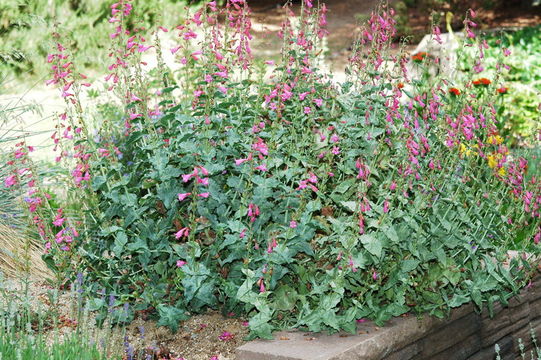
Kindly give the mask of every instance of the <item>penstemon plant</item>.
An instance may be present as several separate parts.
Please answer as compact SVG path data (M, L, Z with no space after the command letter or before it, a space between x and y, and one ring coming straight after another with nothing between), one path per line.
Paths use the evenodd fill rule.
M86 84L73 72L62 47L58 47L53 83L59 84L71 110L65 114L62 159L73 169L70 187L78 196L84 218L77 230L59 209L54 221L62 226L64 238L48 250L55 261L70 259L61 275L71 277L68 264L80 266L89 282L88 293L99 298L105 292L131 305L130 311L156 311L160 324L176 329L180 320L209 308L250 316L251 335L268 338L275 329L292 327L317 331L355 330L358 319L370 318L381 324L392 317L411 312L444 316L450 309L471 301L490 310L496 300L505 303L530 277L529 257L537 253L541 232L540 218L541 192L538 173L528 173L528 161L507 149L498 130L494 83L480 74L462 73L454 79L431 75L430 67L438 64L438 56L425 53L412 55L389 49L396 34L393 10L382 5L359 34L344 83L336 83L318 67L320 50L326 32L326 7L304 0L297 25L287 20L281 30L283 46L280 62L266 61L264 70L272 72L266 81L251 57L249 7L245 0L229 0L223 8L210 1L177 26L179 43L168 50L175 55L180 69L167 75L161 59L159 83L151 79L140 56L154 47L162 54L159 40L151 46L136 26L128 29L124 19L134 11L131 2L123 0L111 6L112 39L111 62L106 80L119 101L94 130L89 124L76 92ZM463 48L476 47L481 54L485 43L475 37L472 10L467 17ZM94 301L94 309L106 312L105 302ZM519 250L520 256L509 260L507 250ZM479 71L483 57L479 56L475 65ZM161 26L155 31L174 32ZM54 236L44 232L45 242ZM14 186L14 177L5 186Z

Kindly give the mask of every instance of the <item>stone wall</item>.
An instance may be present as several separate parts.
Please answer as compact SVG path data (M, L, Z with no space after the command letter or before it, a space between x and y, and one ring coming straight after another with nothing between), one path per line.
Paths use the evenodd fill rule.
M237 349L238 360L375 360L383 359L396 360L420 359L465 360L482 360L495 358L494 344L498 343L502 360L520 359L519 342L520 337L528 353L532 345L530 331L531 327L538 332L541 343L541 284L541 276L537 276L530 287L511 299L507 308L497 303L494 307L494 317L491 318L486 310L481 313L476 312L474 306L469 304L453 310L449 318L441 319L426 316L420 319L413 317L405 317L393 319L385 326L380 328L369 322L358 325L358 335L336 334L332 335L318 334L309 334L295 331L277 333L274 340L269 341L259 340L248 343Z

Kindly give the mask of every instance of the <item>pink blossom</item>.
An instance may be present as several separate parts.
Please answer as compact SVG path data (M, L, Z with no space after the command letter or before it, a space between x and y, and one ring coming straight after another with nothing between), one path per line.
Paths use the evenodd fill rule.
M233 339L234 337L234 335L229 332L225 331L220 335L219 334L219 339L222 341L228 341Z
M290 222L289 227L292 228L296 228L297 226L297 222L293 220L291 221Z
M177 260L176 265L177 267L181 267L187 264L187 262L182 260Z
M314 104L315 102L316 106L321 107L323 104L323 100L320 98L316 98L318 99L314 99Z
M16 177L15 175L11 175L7 177L4 182L5 187L9 188L10 187L14 185L15 185L16 181Z
M262 164L260 165L255 167L255 169L260 171L265 172L268 170L265 165L266 164Z
M262 277L260 280L260 293L262 293L266 291L263 279Z
M185 227L181 229L175 234L175 236L177 240L181 238L182 237L188 237L190 232L189 228L187 227Z
M389 211L389 201L387 200L385 200L383 205L383 209L384 213L388 213Z
M209 178L202 178L196 177L197 181L197 183L201 184L205 186L208 186L209 184Z
M197 195L197 196L205 198L208 198L209 196L209 192L203 192L205 193L201 193Z
M184 200L192 194L190 193L179 193L178 196L179 201L183 201Z
M306 106L305 108L304 106L304 113L307 114L307 115L311 113L311 107Z
M184 174L186 175L182 175L183 182L185 182L185 183L189 181L190 181L190 179L195 175L191 174Z

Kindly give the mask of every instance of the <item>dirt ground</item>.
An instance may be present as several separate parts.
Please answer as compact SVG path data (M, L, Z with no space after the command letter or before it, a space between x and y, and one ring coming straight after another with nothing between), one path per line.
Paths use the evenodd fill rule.
M55 339L61 340L79 325L84 326L94 342L100 344L106 339L108 348L115 354L125 354L125 360L129 358L126 353L128 347L133 349L133 355L129 360L177 360L181 358L188 360L209 360L215 356L217 360L235 360L235 349L244 343L248 332L247 322L243 319L234 317L224 317L220 313L213 311L200 315L196 315L187 320L180 323L178 333L173 333L165 327L158 327L156 321L137 318L127 327L99 328L95 327L94 314L80 315L78 303L79 296L76 291L58 291L42 280L30 281L27 295L25 295L25 284L21 280L9 279L0 280L0 304L4 309L12 300L22 304L28 299L33 310L42 314L47 314L41 333L51 342Z

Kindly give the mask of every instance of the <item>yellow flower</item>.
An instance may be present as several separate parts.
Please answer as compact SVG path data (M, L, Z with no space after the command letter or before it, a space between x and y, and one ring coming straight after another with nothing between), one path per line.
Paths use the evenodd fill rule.
M462 143L461 143L459 147L460 154L463 154L467 156L471 156L472 154L472 150L467 147Z
M492 135L488 137L488 144L497 145L499 145L503 143L503 138L499 135Z
M488 166L493 169L498 165L498 160L497 155L499 154L489 154L491 155L487 155Z
M502 167L498 170L498 174L503 177L504 175L505 177L506 171L504 167L503 167Z

